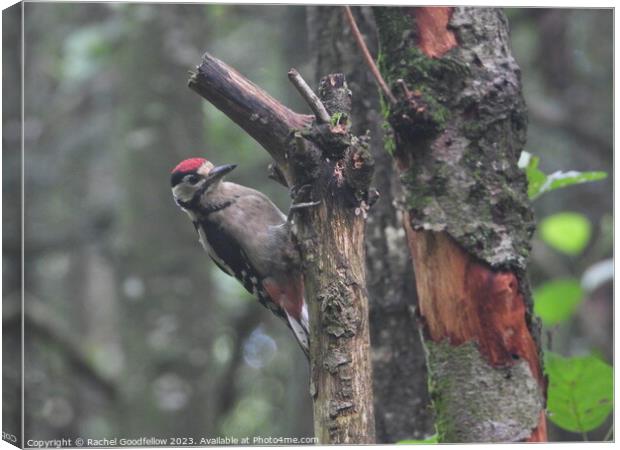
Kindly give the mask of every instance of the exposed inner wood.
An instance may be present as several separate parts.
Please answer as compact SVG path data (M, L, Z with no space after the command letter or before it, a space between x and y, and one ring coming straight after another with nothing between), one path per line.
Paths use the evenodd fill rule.
M415 269L420 313L424 321L428 338L436 342L447 340L454 346L470 341L476 342L480 351L494 367L506 367L521 359L525 359L543 391L545 384L539 361L537 345L528 328L525 315L526 305L520 292L517 278L511 272L496 272L482 262L474 261L446 232L414 231L407 216L404 223ZM546 422L543 410L538 426L527 441L546 441Z
M527 317L527 305L522 293L528 290L526 286L522 290L515 272L493 270L491 266L465 250L445 232L414 231L411 225L411 218L407 212L404 221L408 243L414 264L419 302L419 311L424 323L426 339L436 342L448 342L455 346L474 341L480 352L493 367L500 368L508 367L525 359L544 396L546 383L540 362L538 345L531 333ZM414 44L429 58L439 58L459 46L456 35L458 29L448 28L456 8L446 7L422 7L405 9L412 22L411 28L417 39ZM403 135L394 155L400 172L405 173L410 169L412 163L409 151L420 148L420 143L407 141L407 135ZM545 411L541 411L537 426L527 440L532 441L547 441ZM475 40L460 45L476 45L481 41ZM485 15L473 15L476 20ZM426 148L434 148L434 144L427 144ZM505 39L505 35L498 35L500 40Z
M509 272L495 272L485 264L473 261L445 232L418 231L410 230L409 246L414 258L420 313L424 317L430 338L434 341L448 340L452 345L459 345L469 341L477 342L480 350L492 365L499 366L511 365L517 359L526 359L534 376L540 379L542 375L538 362L537 348L527 326L525 316L525 306L515 275Z
M415 18L419 35L419 48L428 56L433 58L440 57L450 50L458 45L455 35L452 31L448 29L448 24L452 14L453 7L420 7L409 9L409 13Z

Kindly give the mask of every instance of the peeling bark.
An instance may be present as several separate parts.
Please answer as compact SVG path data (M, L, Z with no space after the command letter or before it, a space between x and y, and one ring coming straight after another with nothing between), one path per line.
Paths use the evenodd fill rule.
M397 206L403 197L392 157L384 149L384 131L379 92L370 72L361 68L362 58L342 13L343 7L308 6L307 10L310 46L316 54L313 64L317 81L322 74L338 69L345 72L349 86L353 92L365 94L352 97L352 131L358 136L370 131L370 148L375 161L373 184L380 196L369 214L365 246L366 254L367 285L370 305L370 330L377 443L392 443L407 439L421 439L434 433L434 423L427 389L425 356L420 340L416 321L412 312L417 302L413 272L402 222L402 215ZM378 54L378 43L374 18L370 7L354 7L352 11L372 55Z
M366 285L364 239L368 206L368 192L374 165L367 141L350 134L348 122L351 94L342 73L323 78L320 83L319 95L330 116L335 118L329 126L333 134L326 134L324 126L315 124L304 132L305 139L296 139L297 147L288 157L293 173L295 187L312 186L308 201L320 200L319 206L302 210L294 221L294 235L298 242L304 264L305 285L311 320L311 370L315 431L320 443L374 443L375 438L368 316L368 299Z
M423 53L430 57L440 57L451 49L457 46L456 38L453 32L447 28L452 12L452 8L448 7L436 7L434 8L417 8L409 10L410 14L414 18L418 25L419 35L419 46Z
M546 382L542 370L537 322L532 315L532 305L526 269L534 220L527 196L526 178L516 165L526 137L526 112L521 90L519 69L510 52L507 20L497 9L459 7L455 8L374 8L381 41L380 70L399 101L386 112L396 135L391 149L399 167L405 192L407 212L405 224L409 246L414 261L423 335L428 354L431 394L435 406L441 442L489 442L523 440L546 440L544 409ZM509 369L510 382L502 380Z

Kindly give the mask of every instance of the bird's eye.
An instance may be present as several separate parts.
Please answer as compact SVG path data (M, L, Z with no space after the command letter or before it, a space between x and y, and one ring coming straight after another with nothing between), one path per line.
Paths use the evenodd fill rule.
M197 183L200 179L200 177L196 175L188 175L190 176L186 177L186 181L193 185Z

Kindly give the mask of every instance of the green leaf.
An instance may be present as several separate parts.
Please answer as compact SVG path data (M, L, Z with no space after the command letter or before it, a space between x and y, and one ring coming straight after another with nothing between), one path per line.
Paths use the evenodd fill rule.
M534 156L529 153L524 151L521 155L519 162L519 167L525 170L526 175L528 182L528 196L531 200L537 197L542 186L545 182L547 178L545 174L538 168L539 161L539 157Z
M343 116L344 113L340 112L335 112L331 117L331 121L330 119L331 125L333 127L337 125L338 125Z
M553 326L570 318L577 307L581 302L583 298L583 291L578 280L574 279L565 279L561 280L556 280L546 283L535 289L533 293L534 301L534 311L542 320L545 325L549 326Z
M540 233L542 240L555 249L570 255L577 255L581 253L589 241L591 233L591 223L584 215L572 212L563 212L546 217L540 224Z
M547 404L549 419L561 428L571 431L584 433L595 429L601 426L613 409L613 370L611 366L596 357L592 356L566 358L550 352L545 352L545 369L549 377L548 397Z
M556 171L546 177L546 180L540 188L537 195L557 189L577 184L605 179L608 173L601 171L582 172L574 171L563 172L561 171Z
M438 434L435 434L423 440L402 440L397 442L397 444L437 444L438 442Z
M538 168L539 158L527 152L523 151L518 162L518 166L525 171L528 182L528 196L532 201L546 192L576 184L601 180L607 178L607 173L600 171L583 172L573 171L564 172L560 171L547 175Z

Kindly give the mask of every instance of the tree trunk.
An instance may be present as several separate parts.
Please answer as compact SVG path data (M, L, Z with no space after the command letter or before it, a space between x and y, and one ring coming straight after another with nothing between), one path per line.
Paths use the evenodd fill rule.
M321 443L373 443L375 439L368 320L368 301L366 289L364 239L373 163L366 141L351 134L349 118L351 93L342 74L327 75L320 83L318 99L296 71L289 72L289 77L315 113L316 117L298 114L285 107L224 63L206 54L197 72L189 81L189 86L231 118L262 145L275 160L279 180L290 186L294 202L290 216L293 236L298 243L303 267L306 299L310 315L310 334L311 392L314 402L315 434Z
M342 7L309 6L307 10L310 47L315 56L313 63L316 80L323 74L337 70L345 73L349 86L354 93L365 93L352 98L352 129L354 134L361 135L370 130L370 148L375 161L373 184L381 195L368 217L368 230L366 238L366 264L370 309L370 330L377 443L392 443L406 439L420 439L434 433L433 419L427 390L425 357L412 311L417 302L412 267L402 224L401 212L395 206L402 194L392 157L385 151L383 143L383 118L381 114L379 93L371 73L362 66L362 59L350 29L344 18ZM372 54L377 55L378 44L374 18L370 7L353 8L357 23Z
M396 135L390 147L397 162L405 190L407 237L415 268L422 332L427 353L430 392L436 410L438 434L442 442L545 441L546 437L544 410L546 382L542 370L538 338L539 326L533 315L526 269L534 220L527 196L526 178L516 165L526 136L526 114L521 92L519 69L511 54L507 22L501 10L481 8L376 8L375 12L381 44L380 70L398 100L388 106L388 119Z
M366 286L364 240L368 203L368 189L372 175L373 162L366 143L347 133L340 135L336 133L331 136L343 141L321 144L313 149L307 148L306 142L296 138L297 148L288 156L294 172L293 179L295 187L312 186L312 199L320 200L320 205L302 211L294 223L294 234L299 244L304 265L305 291L310 313L312 392L314 399L315 433L321 443L373 443L375 439L368 315L368 302ZM331 75L321 80L319 91L330 117L347 117L350 113L350 93L343 75ZM312 128L308 137L309 142L319 142L323 133L319 125ZM348 119L341 119L331 128L347 127Z

